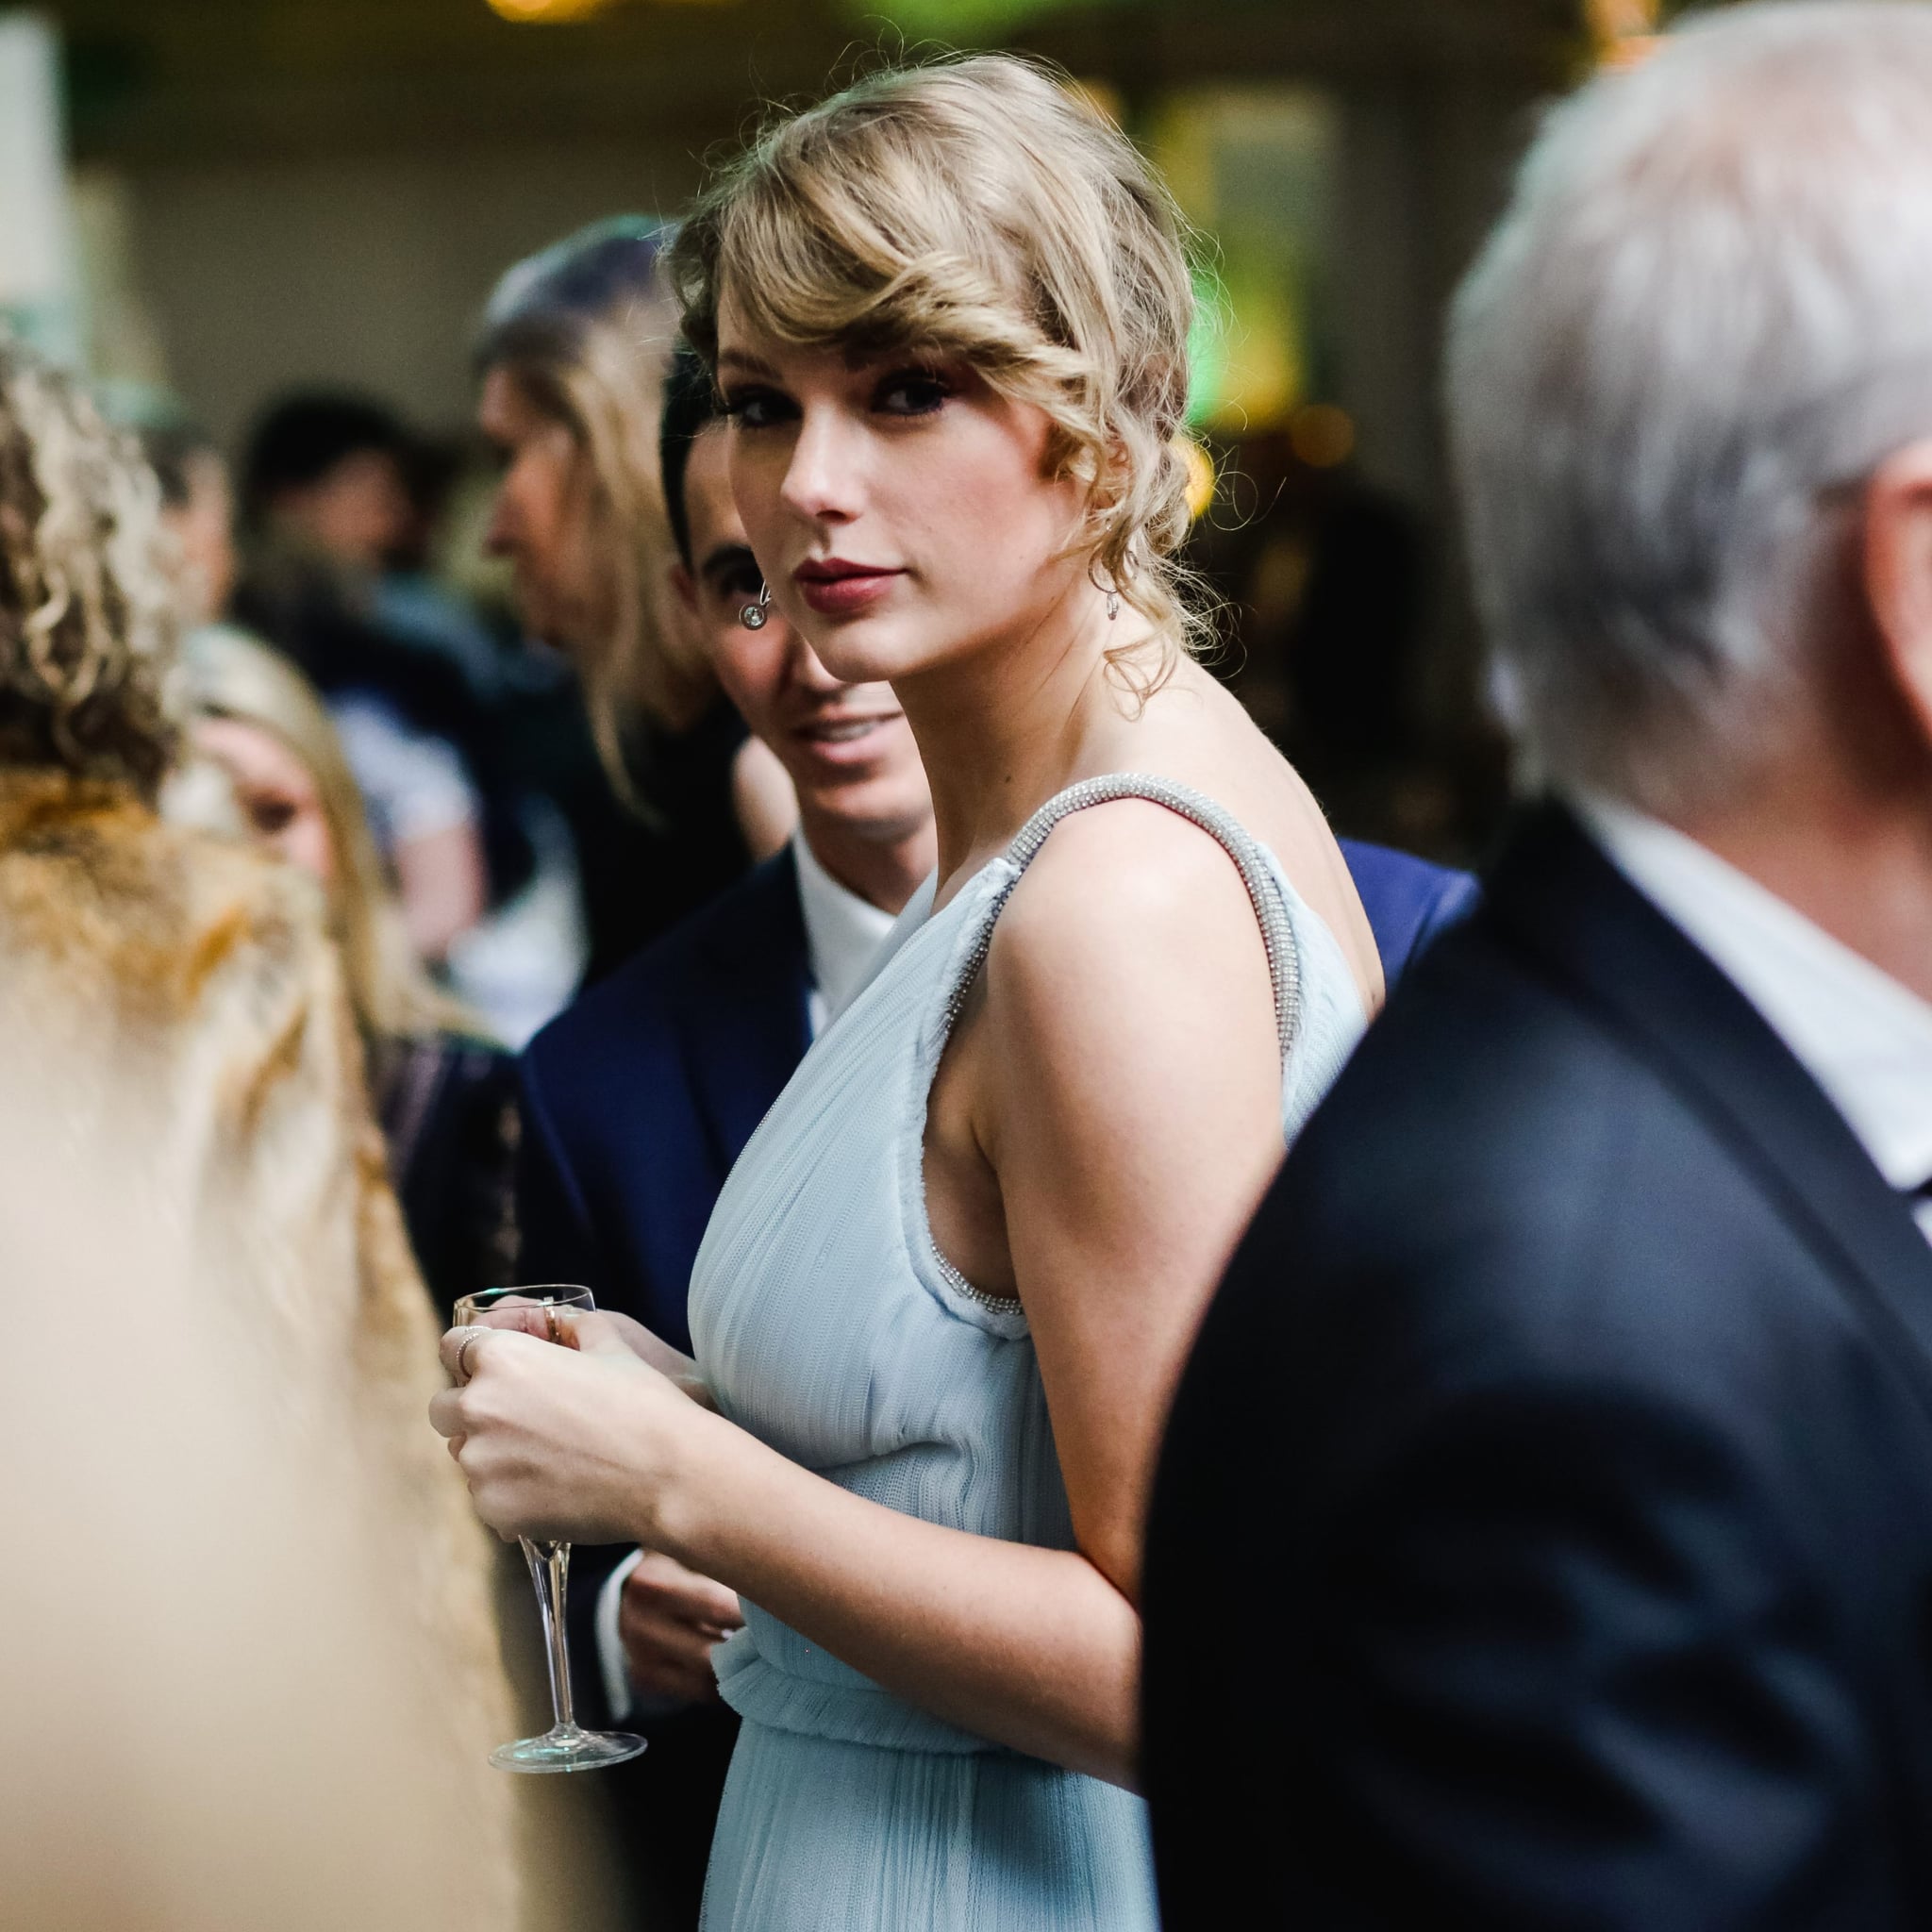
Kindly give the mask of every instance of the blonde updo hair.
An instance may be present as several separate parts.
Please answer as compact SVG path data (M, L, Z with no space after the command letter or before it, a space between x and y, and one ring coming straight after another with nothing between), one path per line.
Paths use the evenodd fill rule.
M177 601L159 520L158 487L133 437L108 424L82 387L16 341L0 336L0 766L61 767L80 777L124 783L151 801L175 755L178 732L168 703L177 640Z
M689 341L709 363L717 360L719 307L725 292L751 327L788 342L873 355L909 348L959 356L1002 394L1041 408L1052 422L1049 464L1085 487L1087 512L1072 554L1086 556L1090 576L1143 614L1164 644L1162 668L1150 676L1109 655L1144 695L1204 634L1207 621L1182 595L1185 575L1174 557L1189 527L1190 470L1179 442L1188 399L1188 341L1195 307L1182 217L1167 191L1128 141L1044 64L1008 55L977 55L874 73L815 107L775 122L706 190L681 229L669 259Z

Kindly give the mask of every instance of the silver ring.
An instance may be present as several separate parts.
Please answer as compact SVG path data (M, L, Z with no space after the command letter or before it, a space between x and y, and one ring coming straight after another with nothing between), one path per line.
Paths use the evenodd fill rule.
M466 1384L471 1377L467 1363L467 1353L469 1348L487 1332L482 1326L473 1326L466 1331L464 1339L459 1346L457 1366L459 1383Z

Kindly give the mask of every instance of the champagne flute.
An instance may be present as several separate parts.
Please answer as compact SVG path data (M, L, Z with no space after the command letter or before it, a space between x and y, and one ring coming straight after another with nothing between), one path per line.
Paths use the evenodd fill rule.
M646 1740L631 1734L584 1731L575 1721L565 1617L570 1543L519 1540L538 1595L555 1722L547 1733L503 1745L491 1753L491 1765L517 1773L568 1773L617 1764L637 1757L646 1749ZM595 1303L590 1290L571 1284L498 1288L460 1299L455 1308L455 1324L513 1328L561 1343L558 1310L593 1311Z

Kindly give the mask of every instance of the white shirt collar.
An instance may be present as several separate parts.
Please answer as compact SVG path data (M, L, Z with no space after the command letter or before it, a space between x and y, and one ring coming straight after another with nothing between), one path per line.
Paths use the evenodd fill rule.
M1932 1177L1932 1006L1761 885L1675 828L1615 803L1592 796L1575 801L1578 811L1615 863L1736 984L1834 1103L1887 1180L1897 1190L1916 1190ZM1918 1223L1932 1239L1932 1202L1920 1202Z
M836 881L813 855L801 828L791 841L796 867L812 990L808 1002L814 1039L862 985L874 955L895 923L894 917Z

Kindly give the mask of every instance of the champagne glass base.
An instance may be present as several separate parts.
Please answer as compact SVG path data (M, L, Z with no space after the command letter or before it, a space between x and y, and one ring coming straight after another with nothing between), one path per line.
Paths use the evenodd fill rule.
M572 1773L616 1765L640 1756L646 1748L646 1740L632 1734L588 1732L574 1724L562 1724L542 1735L501 1746L491 1753L490 1763L502 1770L528 1774Z

